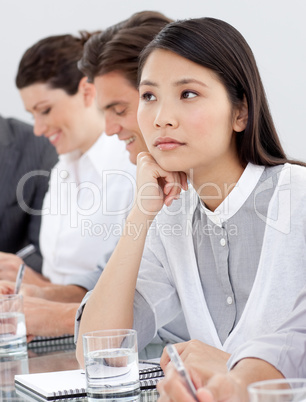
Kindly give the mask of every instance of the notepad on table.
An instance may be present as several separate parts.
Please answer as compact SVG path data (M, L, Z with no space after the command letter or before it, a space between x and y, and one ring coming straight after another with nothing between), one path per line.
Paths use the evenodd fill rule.
M39 373L19 375L15 375L15 382L16 390L28 395L33 396L39 399L48 400L52 401L63 398L82 397L86 396L86 378L83 370L72 370L68 371L64 371L44 373ZM150 367L140 368L144 367L141 363L139 372L140 378L140 389L154 389L157 383L163 376L163 372L161 368L155 364Z
M34 348L41 345L42 346L52 346L60 344L73 344L74 342L74 335L66 334L59 336L36 336L33 340L32 339L28 345L28 347L33 348L34 346Z
M74 350L76 347L74 341L74 335L64 334L66 335L51 337L50 335L49 337L39 336L35 337L28 345L28 349L32 350L37 354L47 353L50 352L63 350L67 351L68 350Z

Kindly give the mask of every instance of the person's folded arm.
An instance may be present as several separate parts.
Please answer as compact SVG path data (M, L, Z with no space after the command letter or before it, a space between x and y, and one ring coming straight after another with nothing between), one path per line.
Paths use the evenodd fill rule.
M36 288L36 292L32 291L31 295L29 291L27 294L32 296L44 298L44 299L53 301L73 303L81 302L87 292L88 291L93 289L99 278L103 269L97 268L96 270L85 273L87 274L77 275L71 275L71 277L66 279L66 285L60 285L51 283L43 288Z
M21 258L14 254L8 253L0 252L0 280L15 281L20 265L24 262ZM24 273L23 283L29 283L34 284L40 286L44 286L48 284L49 280L39 273L35 271L30 267L26 265L25 275Z
M26 296L64 303L80 303L87 291L87 289L80 286L74 285L59 285L50 283L46 286L42 287L36 285L26 284L22 284L20 289L20 293ZM2 280L0 283L0 294L13 294L15 287L15 282Z
M74 326L75 316L80 303L64 303L54 302L38 298L30 297L24 297L24 310L26 322L27 334L29 336L58 336L66 334L74 335Z

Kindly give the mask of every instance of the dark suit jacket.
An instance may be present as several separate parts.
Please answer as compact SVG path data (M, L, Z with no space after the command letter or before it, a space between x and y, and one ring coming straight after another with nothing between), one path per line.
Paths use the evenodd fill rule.
M0 251L14 253L31 243L37 248L37 252L26 259L25 262L37 271L41 272L42 259L39 250L39 234L41 218L39 214L34 215L28 212L23 210L18 201L23 200L25 204L32 209L38 211L41 209L44 196L48 188L50 171L57 161L57 155L55 149L45 137L35 137L32 126L15 119L6 119L0 116ZM16 192L18 184L25 174L36 170L45 171L44 175L42 174L34 174L24 182L23 188L20 187L18 197Z

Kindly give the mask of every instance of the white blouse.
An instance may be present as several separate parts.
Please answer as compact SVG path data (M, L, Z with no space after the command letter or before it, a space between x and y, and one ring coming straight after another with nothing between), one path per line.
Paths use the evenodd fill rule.
M50 279L53 283L62 284L77 284L86 288L86 274L97 269L98 261L107 261L120 237L126 216L133 201L136 168L129 160L129 156L124 143L114 136L110 137L102 134L91 148L83 156L78 152L74 152L60 156L58 164L52 169L49 189L44 200L42 222L40 234L40 245L43 258L43 275Z

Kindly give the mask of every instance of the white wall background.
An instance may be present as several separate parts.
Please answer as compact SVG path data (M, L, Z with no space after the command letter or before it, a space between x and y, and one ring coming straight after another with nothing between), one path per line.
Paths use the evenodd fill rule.
M272 113L283 145L289 156L306 161L306 137L305 133L306 121L306 0L300 0L153 0L11 0L0 0L0 68L1 76L0 103L0 113L7 117L16 117L31 123L31 117L25 112L14 82L18 64L23 52L37 40L50 35L66 33L76 33L81 29L92 30L101 29L128 17L134 12L144 10L157 10L174 19L209 16L223 19L236 27L244 36L253 50L263 79Z

